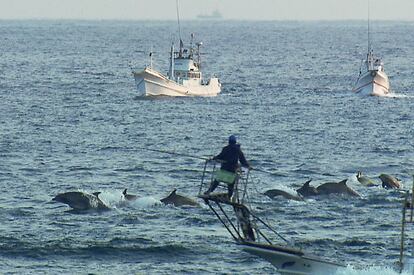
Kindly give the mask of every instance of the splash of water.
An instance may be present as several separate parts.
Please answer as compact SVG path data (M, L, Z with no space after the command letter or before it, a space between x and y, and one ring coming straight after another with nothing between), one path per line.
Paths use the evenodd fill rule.
M335 275L379 275L377 274L386 275L411 275L407 272L399 273L394 269L390 267L380 267L376 266L368 267L363 269L359 269L355 267L351 266L347 266L347 268L341 269L336 272Z
M142 197L132 202L130 202L130 205L134 208L138 208L142 209L143 208L147 208L162 205L161 201L152 197Z
M129 201L125 200L125 196L123 195L122 190L104 190L99 196L102 201L107 205L112 208L127 206L140 209L153 207L161 204L160 200L150 196L137 198L137 199L133 201Z

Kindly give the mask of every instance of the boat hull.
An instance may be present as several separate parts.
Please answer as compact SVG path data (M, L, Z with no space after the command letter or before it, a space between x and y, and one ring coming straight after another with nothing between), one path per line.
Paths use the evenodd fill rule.
M136 86L140 96L171 96L175 97L190 96L200 96L209 97L216 96L221 90L221 85L218 78L212 78L205 84L201 84L199 80L190 79L188 80L183 80L183 84L180 84L170 79L158 72L149 68L147 68L142 71L133 73L135 80Z
M390 92L390 86L388 77L384 71L371 70L361 75L357 82L357 83L353 91L358 94L368 96L387 96Z
M292 250L275 246L260 245L248 243L250 244L240 244L243 250L266 260L272 264L281 274L298 275L314 275L333 274L340 268L344 268L345 266L339 264L326 261L319 258L307 255L296 250Z

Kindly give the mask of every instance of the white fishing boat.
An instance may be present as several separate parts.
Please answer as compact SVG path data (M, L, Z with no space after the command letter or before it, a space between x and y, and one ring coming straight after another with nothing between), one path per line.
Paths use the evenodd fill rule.
M198 197L202 198L233 238L235 242L242 250L259 257L267 261L275 267L280 274L301 275L332 275L338 270L345 267L345 265L331 260L327 260L313 255L297 247L290 241L277 232L259 217L253 213L252 209L246 206L251 204L248 200L247 187L248 183L249 173L237 173L235 177L228 176L228 172L222 173L223 170L216 170L214 165L212 169L208 169L208 162L205 163L202 182L200 188ZM229 199L226 193L205 193L212 181L216 180L225 185L236 178L234 195ZM234 216L229 214L230 211L234 212ZM208 181L204 182L205 177ZM277 239L278 243L274 240Z
M150 54L151 61L149 66L140 72L133 71L136 86L140 96L172 96L176 97L183 96L202 96L207 97L216 96L221 90L221 83L217 77L213 77L207 80L203 80L201 68L201 59L200 50L201 42L197 43L195 48L193 44L194 35L191 35L191 42L189 48L185 48L180 38L180 46L178 51L174 51L174 44L172 44L170 53L169 70L167 75L164 75L152 67L152 54Z
M387 96L390 92L390 85L388 77L384 70L384 65L381 59L374 57L372 48L368 53L366 59L361 66L359 75L353 91L358 94L362 95L381 96Z
M359 75L353 90L357 94L361 95L378 96L387 96L390 92L390 85L388 77L384 70L384 64L380 58L374 56L371 42L370 31L370 21L368 18L368 50L366 59L362 61L360 68Z

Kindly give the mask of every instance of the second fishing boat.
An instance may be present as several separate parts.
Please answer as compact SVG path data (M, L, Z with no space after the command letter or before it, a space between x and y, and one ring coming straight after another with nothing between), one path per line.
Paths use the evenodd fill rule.
M390 85L388 77L384 70L384 64L380 58L374 56L372 46L370 32L370 26L369 11L368 14L368 50L366 60L363 61L360 67L359 75L353 90L356 94L374 96L387 96L390 92Z

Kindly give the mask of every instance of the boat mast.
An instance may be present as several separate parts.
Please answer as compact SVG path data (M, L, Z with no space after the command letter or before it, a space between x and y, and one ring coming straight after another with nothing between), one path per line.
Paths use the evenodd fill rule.
M190 47L189 51L190 49L190 58L193 58L193 45L194 37L194 33L191 33Z
M368 34L367 32L368 38L368 53L372 52L371 51L371 47L370 34L370 5L369 0L368 1L368 23L367 21L368 27L367 25Z
M174 44L173 42L171 46L170 59L170 65L169 78L172 80L174 80Z
M368 45L367 62L368 71L373 69L373 61L371 41L370 28L370 0L368 0L368 18L367 27Z
M151 49L149 54L150 60L150 67L152 70L153 64L153 58L152 60L153 50L151 45Z
M201 69L201 60L200 47L203 43L202 42L198 42L197 45L197 51L198 61L197 61L199 69Z

